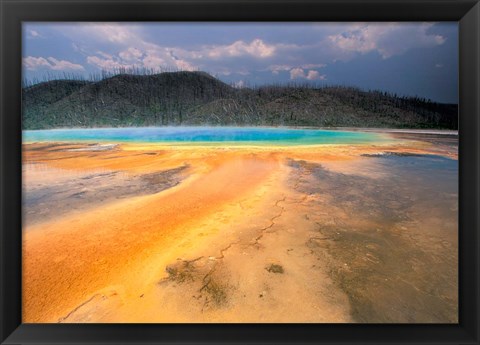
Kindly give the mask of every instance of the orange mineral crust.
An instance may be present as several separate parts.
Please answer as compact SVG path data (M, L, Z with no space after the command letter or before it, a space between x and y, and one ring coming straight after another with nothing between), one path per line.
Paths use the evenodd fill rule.
M62 143L24 144L24 194L36 196L35 203L25 206L23 237L23 322L410 322L439 322L457 322L456 269L457 229L455 222L444 221L439 227L437 212L418 212L429 203L420 199L415 206L409 198L394 200L402 186L380 187L393 176L371 157L381 152L417 154L433 153L456 159L456 151L411 139L379 145L333 145L302 147L231 147L119 144L107 146ZM438 210L447 207L452 215L457 211L453 206L440 204ZM399 308L389 308L387 300L398 304ZM432 296L431 284L438 284ZM402 282L408 282L408 287L400 289ZM362 207L366 203L371 205L367 210Z

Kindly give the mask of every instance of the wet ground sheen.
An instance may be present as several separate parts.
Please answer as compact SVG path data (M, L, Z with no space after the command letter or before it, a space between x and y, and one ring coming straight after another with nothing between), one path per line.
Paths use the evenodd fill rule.
M330 210L329 215L316 216L314 211L309 217L317 224L318 236L309 240L308 246L320 256L325 256L323 248L327 248L331 276L350 298L353 319L358 322L456 322L458 317L457 294L457 263L456 243L457 230L456 221L458 216L457 161L437 156L387 155L371 159L378 168L388 170L388 177L375 178L332 172L318 164L296 161L289 163L308 177L298 188L302 191L319 197L311 206Z

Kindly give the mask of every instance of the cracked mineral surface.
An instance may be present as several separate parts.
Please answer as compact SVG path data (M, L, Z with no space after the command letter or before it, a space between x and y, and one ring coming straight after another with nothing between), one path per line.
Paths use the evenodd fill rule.
M354 145L231 147L136 144L96 145L71 143L23 144L23 322L153 322L235 322L398 323L458 323L458 170L456 137L433 136L402 133L397 139L380 144Z

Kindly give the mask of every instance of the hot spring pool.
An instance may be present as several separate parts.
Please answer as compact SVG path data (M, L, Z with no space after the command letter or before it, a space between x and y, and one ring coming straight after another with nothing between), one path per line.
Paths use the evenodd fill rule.
M379 133L329 130L252 127L248 128L244 127L142 127L131 128L72 129L34 130L23 131L23 142L133 142L184 144L200 144L204 145L213 144L246 145L307 145L330 144L361 144L386 141L387 137Z

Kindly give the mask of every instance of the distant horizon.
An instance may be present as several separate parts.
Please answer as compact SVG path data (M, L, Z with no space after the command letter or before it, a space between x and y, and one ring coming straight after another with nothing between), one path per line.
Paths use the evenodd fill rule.
M391 93L406 97L419 97L442 103L458 104L458 22L426 23L411 22L399 23L199 23L192 22L164 23L82 23L47 23L25 22L23 26L23 76L25 80L64 79L62 75L77 75L88 79L90 75L122 69L134 69L204 71L224 82L237 87L295 83L319 86L343 86Z

